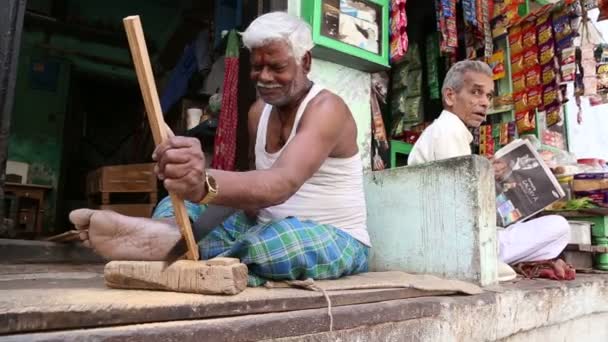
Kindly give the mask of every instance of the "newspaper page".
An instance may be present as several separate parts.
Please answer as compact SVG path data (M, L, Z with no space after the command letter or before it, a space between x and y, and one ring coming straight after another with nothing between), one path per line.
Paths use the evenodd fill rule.
M564 192L557 180L535 149L527 140L518 139L507 145L496 153L493 161L495 173L497 215L498 224L504 227L525 219L535 214L565 196Z

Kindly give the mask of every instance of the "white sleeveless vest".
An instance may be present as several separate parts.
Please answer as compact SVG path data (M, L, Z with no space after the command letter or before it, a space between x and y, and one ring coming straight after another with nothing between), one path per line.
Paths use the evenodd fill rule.
M371 246L366 224L366 205L363 188L362 162L358 153L350 158L327 158L316 173L311 178L307 180L295 194L282 204L260 210L258 220L263 223L294 216L301 220L310 220L318 223L331 225L344 231L365 245ZM308 104L323 88L315 84L311 89L298 108L292 130L284 147L276 153L267 153L266 146L267 128L272 106L266 104L261 115L258 127L255 147L256 169L262 170L271 168L286 146L296 134L297 127Z

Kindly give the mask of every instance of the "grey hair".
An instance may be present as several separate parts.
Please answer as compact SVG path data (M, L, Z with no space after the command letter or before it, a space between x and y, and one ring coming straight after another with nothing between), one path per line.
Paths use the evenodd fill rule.
M443 83L442 90L442 95L449 88L457 92L461 90L464 84L464 75L468 72L472 72L484 74L492 78L493 77L493 73L489 65L485 63L480 61L470 60L466 60L455 63L448 71Z
M303 56L313 48L314 44L312 38L311 29L309 25L301 19L285 12L272 12L263 15L255 19L243 33L242 37L244 45L250 50L254 48L260 47L273 41L283 41L287 43L291 50L293 56L299 65Z

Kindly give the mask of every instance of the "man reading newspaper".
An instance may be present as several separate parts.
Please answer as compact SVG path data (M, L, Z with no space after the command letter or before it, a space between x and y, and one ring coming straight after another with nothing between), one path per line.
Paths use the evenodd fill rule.
M442 87L442 96L444 109L440 116L423 132L409 156L408 164L412 165L472 154L470 144L474 138L468 129L478 127L484 122L494 93L494 84L491 70L487 64L477 61L462 61L457 63L448 71ZM498 231L499 259L505 263L510 264L555 259L563 250L570 239L570 230L568 222L561 216L553 215L522 222L518 222ZM509 187L508 183L503 185L500 171L506 167L499 161L495 160L494 165L498 177L497 184ZM499 275L504 280L509 278L509 268L500 263ZM560 266L567 267L560 259Z

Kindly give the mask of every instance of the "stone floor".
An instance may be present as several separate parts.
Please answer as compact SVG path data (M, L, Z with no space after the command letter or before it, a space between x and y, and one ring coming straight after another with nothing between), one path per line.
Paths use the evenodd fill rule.
M111 290L103 286L102 265L0 264L0 341L47 341L51 340L90 341L104 340L157 341L173 340L180 341L217 341L254 341L266 339L320 341L348 340L371 341L448 341L525 340L524 336L554 336L556 331L583 332L590 334L586 340L608 340L608 275L579 275L572 283L543 280L520 280L488 288L478 296L426 296L411 289L384 289L337 291L328 293L332 303L331 319L324 294L305 290L249 288L237 296L210 296L164 292Z

